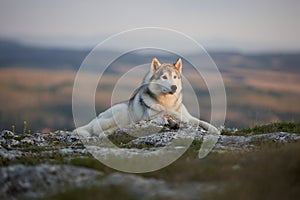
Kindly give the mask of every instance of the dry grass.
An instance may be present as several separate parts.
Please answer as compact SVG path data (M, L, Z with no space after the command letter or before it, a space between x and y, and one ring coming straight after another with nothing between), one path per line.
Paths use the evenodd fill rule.
M236 167L231 169L237 169L228 174L228 182L226 182L224 190L214 194L208 194L206 199L241 199L245 200L256 199L297 199L300 194L300 160L299 158L300 148L299 144L292 144L274 149L266 148L259 152L255 152L244 155L236 160Z
M154 178L163 180L170 184L180 184L188 182L196 183L209 184L219 186L220 190L208 190L201 194L203 199L258 199L297 199L300 194L300 146L298 143L277 145L273 144L262 144L259 151L239 153L211 153L203 159L197 158L197 153L201 143L194 142L182 157L170 165L164 168L154 172L139 174L146 178ZM55 199L81 199L82 197L89 199L96 197L109 198L116 197L118 199L131 194L127 192L126 187L122 186L115 188L97 186L95 187L69 191L55 196ZM101 169L101 167L95 168L95 162L87 162L82 160L75 165L83 166L95 169ZM110 174L114 170L109 170L105 172ZM131 196L130 198L136 199Z

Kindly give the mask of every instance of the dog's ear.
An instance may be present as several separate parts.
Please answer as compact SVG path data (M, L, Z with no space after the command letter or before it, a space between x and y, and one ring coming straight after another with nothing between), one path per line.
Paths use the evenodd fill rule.
M182 71L182 61L180 57L174 65L177 70L181 73Z
M160 63L157 58L153 58L151 65L151 71L153 74L157 71L161 64Z

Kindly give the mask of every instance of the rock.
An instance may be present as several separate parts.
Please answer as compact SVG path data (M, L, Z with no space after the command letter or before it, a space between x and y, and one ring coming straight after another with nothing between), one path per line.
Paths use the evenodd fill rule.
M26 143L30 145L33 145L34 144L34 140L33 139L29 137L26 137L20 141L23 143Z
M1 199L10 199L29 198L39 198L46 194L53 194L58 192L67 187L70 188L74 188L86 186L90 185L96 178L103 174L101 172L81 167L70 166L60 165L53 165L41 164L43 165L32 166L16 165L5 167L0 168L0 194L3 198Z
M9 131L2 131L0 134L0 159L1 163L5 165L19 163L26 163L35 164L44 163L53 164L61 162L66 162L71 159L76 157L83 156L88 157L89 154L77 135L75 135L69 132L62 131L54 133L44 133L22 134L14 134ZM61 161L57 161L54 159L61 159Z
M145 146L160 147L168 145L175 139L182 138L196 139L201 140L205 134L209 133L205 130L196 126L182 122L174 118L169 115L160 116L150 120L144 120L140 121L136 124L131 125L125 128L119 129L112 133L109 133L109 135L113 135L121 138L125 135L129 135L138 138L133 140L128 143L130 145L138 145Z
M8 150L2 146L0 144L0 158L2 161L7 159L8 160L13 160L19 157L22 157L23 155L22 151L14 150Z
M71 189L87 187L94 185L105 187L115 186L126 189L130 193L138 199L141 197L146 200L155 198L170 199L199 199L202 193L204 192L216 190L219 186L215 184L204 184L193 182L184 182L179 184L173 183L169 183L165 181L152 178L145 178L135 175L119 173L114 173L100 179L98 177L103 176L103 173L90 169L79 167L60 165L48 165L44 164L42 165L32 166L16 165L0 168L0 183L2 186L0 189L0 196L4 199L34 199L41 198L47 195L55 194L59 192L63 192L66 188Z
M84 148L81 146L77 147L79 146L75 146L71 147L68 147L59 149L59 152L62 154L71 154L71 155L75 153L76 154L86 155L88 153L86 148Z
M183 182L179 184L171 183L161 180L150 178L143 178L139 176L135 175L126 174L118 173L114 173L109 175L100 181L100 185L104 186L108 186L112 185L120 187L125 188L131 193L138 199L142 198L146 200L149 199L197 199L201 199L202 193L210 191L216 191L220 185L216 184L203 184L195 182Z
M13 138L14 137L14 133L10 131L6 130L3 130L0 135L1 138Z
M140 137L136 139L129 142L129 144L140 145L150 146L154 147L165 146L169 144L176 136L176 133L172 132L165 132L161 133L153 134L149 136Z
M284 143L299 142L300 140L300 134L289 133L281 132L274 132L276 133L262 134L258 135L240 136L230 136L222 135L220 136L218 141L213 150L213 151L218 152L225 152L229 151L236 152L250 151L256 149L254 148L261 145L259 144L266 143Z

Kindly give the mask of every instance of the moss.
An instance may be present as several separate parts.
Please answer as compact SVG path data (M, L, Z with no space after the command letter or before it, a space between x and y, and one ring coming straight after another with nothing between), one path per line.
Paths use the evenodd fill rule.
M93 169L104 172L104 173L108 174L116 171L112 169L103 164L99 161L91 156L92 157L80 157L71 159L71 160L67 163L75 166L79 166L88 168Z
M148 149L154 147L154 145L146 144L135 144L129 143L133 140L138 138L127 133L122 131L118 131L108 136L108 139L118 147L121 148L131 148L144 149ZM135 132L134 134L136 134Z
M258 134L262 134L276 132L283 132L296 133L300 133L300 123L286 122L275 122L277 123L272 123L264 125L256 126L252 128L249 128L236 131L232 131L227 129L223 130L222 131L222 135L241 135Z
M65 164L68 162L65 156L61 154L57 153L53 153L52 155L35 155L35 154L18 157L15 159L11 160L2 158L0 161L0 166L7 166L16 164L31 165L35 165L47 163L52 164Z
M146 144L140 144L142 143L136 144L132 144L133 143L129 144L124 144L119 147L126 148L130 149L132 148L141 149L150 150L148 149L153 148L155 147L154 145Z
M108 139L117 146L120 147L122 147L129 142L137 138L133 136L126 133L127 132L118 131L120 132L116 132L108 136Z
M24 144L21 146L16 146L20 148L16 148L18 149L22 149L23 152L40 153L43 152L47 150L51 150L52 148L41 146L35 146L28 144Z
M296 133L300 133L300 123L282 122L278 123L273 123L265 125L259 126L257 126L251 129L245 130L248 132L256 134L261 134L275 132L285 132Z
M70 164L70 159L75 159L79 157L82 157L82 155L78 153L67 154L63 154L56 150L57 147L47 147L37 146L27 145L26 147L22 146L23 147L12 148L4 147L10 150L20 150L23 152L22 156L11 159L1 158L0 161L0 166L7 166L15 164L34 165L46 163L51 164ZM92 155L86 154L87 158L88 157Z
M27 137L32 137L32 135L25 133L20 134L16 135L19 137L14 137L14 139L20 141Z
M183 155L182 157L186 157L195 158L198 156L199 149L201 148L203 141L201 140L193 140L193 141L189 147Z

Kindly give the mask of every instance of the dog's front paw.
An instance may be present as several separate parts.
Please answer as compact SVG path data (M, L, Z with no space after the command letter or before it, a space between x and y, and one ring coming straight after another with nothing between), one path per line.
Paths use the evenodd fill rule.
M76 134L81 138L91 137L91 135L88 131L84 129L79 128L77 129L76 129L72 132L75 134Z

